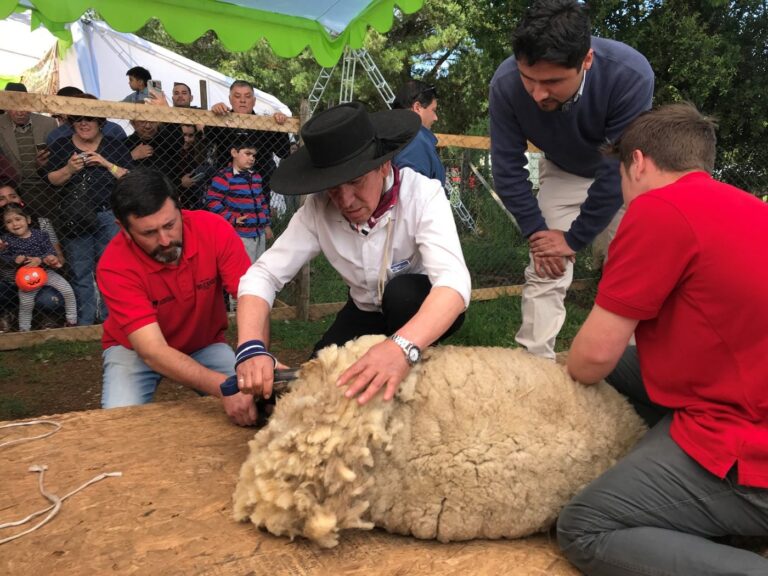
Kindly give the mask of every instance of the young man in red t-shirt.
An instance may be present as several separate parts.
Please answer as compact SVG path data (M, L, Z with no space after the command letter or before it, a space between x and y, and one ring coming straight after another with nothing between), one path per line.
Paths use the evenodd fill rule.
M220 385L235 372L235 354L224 338L228 323L222 292L236 294L240 279L250 265L242 243L231 225L217 215L202 211L186 211L179 208L177 190L161 172L151 169L137 169L121 179L112 195L111 204L122 231L107 246L98 264L97 280L110 313L103 327L104 365L102 407L107 408L143 404L151 401L158 382L164 376L204 394L221 397ZM252 397L238 393L222 398L225 411L233 422L242 425L255 424L257 416Z
M715 124L688 104L672 104L637 117L614 147L621 163L622 190L628 209L611 246L594 308L573 343L568 359L568 371L578 381L589 385L604 378L629 397L652 428L631 453L582 492L564 509L558 522L558 540L567 557L587 575L674 575L768 574L768 560L752 552L713 542L712 538L734 535L768 536L768 361L768 258L768 207L751 194L711 179L715 156ZM638 346L626 348L633 332ZM547 246L533 246L545 255Z

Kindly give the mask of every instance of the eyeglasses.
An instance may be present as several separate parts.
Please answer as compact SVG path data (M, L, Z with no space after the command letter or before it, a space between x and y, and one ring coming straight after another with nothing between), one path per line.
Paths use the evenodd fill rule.
M87 116L69 116L70 120L72 123L83 122L94 122L98 121L98 118Z

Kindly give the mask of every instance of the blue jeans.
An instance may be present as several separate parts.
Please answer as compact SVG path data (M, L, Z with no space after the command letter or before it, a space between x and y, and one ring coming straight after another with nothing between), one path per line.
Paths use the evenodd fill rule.
M78 325L90 325L95 323L97 298L95 283L95 271L97 263L107 245L119 230L112 211L102 211L97 214L98 227L94 232L75 237L67 238L63 243L72 274L71 283L77 300L78 314ZM102 299L99 299L99 318L103 321L107 315L107 311Z
M646 410L647 421L659 421L626 457L583 490L561 512L557 526L558 542L567 558L588 576L685 576L768 575L768 560L755 553L712 541L713 538L728 536L768 536L768 489L748 487L737 484L735 466L723 480L707 471L685 453L669 435L672 414L663 415ZM644 390L634 348L630 347L608 380L636 402L647 407L651 404Z
M135 351L119 345L115 345L103 351L103 374L102 409L145 404L151 402L159 382L163 376L147 366ZM231 347L223 343L214 343L191 354L190 357L203 366L229 376L234 375L235 355Z

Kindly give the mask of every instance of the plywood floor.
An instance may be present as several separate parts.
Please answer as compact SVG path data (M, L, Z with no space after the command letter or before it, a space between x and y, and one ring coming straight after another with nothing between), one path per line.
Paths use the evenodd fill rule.
M216 399L202 398L122 409L71 413L54 417L64 428L46 439L0 449L0 524L16 520L48 505L37 490L37 475L26 471L31 464L47 464L46 487L60 497L101 472L122 471L123 477L105 479L66 500L56 519L36 532L0 546L0 575L27 576L100 575L104 574L252 576L271 575L311 576L331 574L358 575L526 575L579 576L558 553L555 544L545 535L518 541L475 541L467 543L443 544L390 535L380 531L346 532L335 550L322 550L303 540L293 542L256 531L253 526L232 521L230 498L253 431L230 425ZM0 441L41 433L42 427L0 429ZM1 539L22 529L0 530Z

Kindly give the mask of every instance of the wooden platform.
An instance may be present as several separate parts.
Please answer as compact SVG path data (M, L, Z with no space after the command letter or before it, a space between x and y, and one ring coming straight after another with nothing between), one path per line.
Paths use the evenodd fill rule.
M50 418L64 424L61 430L49 438L0 449L0 524L19 519L48 505L37 490L37 475L26 470L33 464L47 464L46 487L59 497L102 472L122 471L123 477L106 479L67 499L58 515L48 525L20 539L0 546L0 575L29 576L102 574L243 576L276 575L307 576L332 574L357 575L526 575L579 576L558 553L555 544L545 535L518 541L477 541L447 545L386 534L381 531L346 532L335 550L321 550L304 540L290 541L259 532L252 525L237 523L231 519L231 495L253 431L229 424L217 399L203 398L131 408L72 413ZM41 433L42 427L0 429L0 441ZM0 530L0 539L22 530Z

